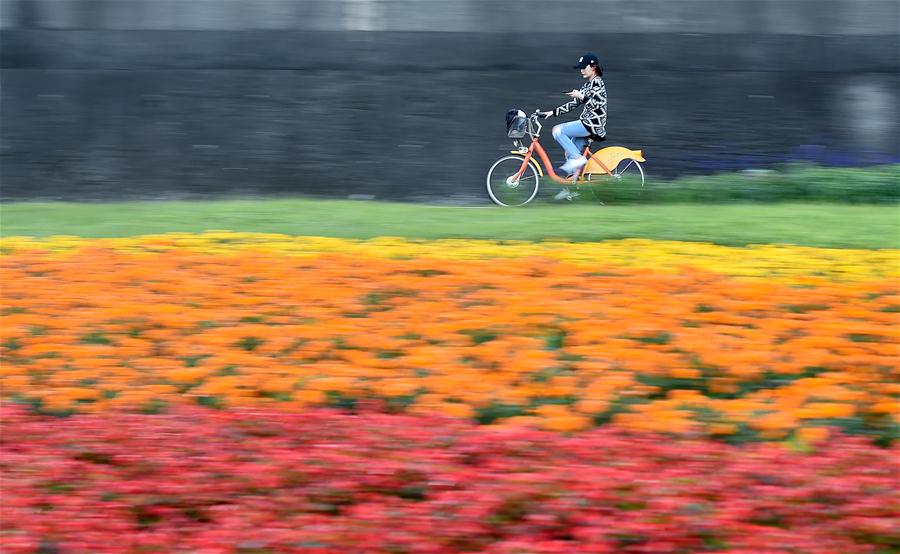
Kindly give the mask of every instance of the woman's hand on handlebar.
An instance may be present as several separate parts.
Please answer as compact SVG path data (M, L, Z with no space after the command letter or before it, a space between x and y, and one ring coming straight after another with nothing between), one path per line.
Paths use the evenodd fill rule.
M553 116L554 112L552 111L546 111L538 110L537 109L536 114L541 116L544 119L546 119L552 116Z

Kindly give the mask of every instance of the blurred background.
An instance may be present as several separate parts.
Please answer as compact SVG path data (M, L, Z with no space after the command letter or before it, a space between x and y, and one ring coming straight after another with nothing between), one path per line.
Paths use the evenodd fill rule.
M49 199L90 200L206 198L227 195L313 195L419 201L486 201L482 184L489 163L509 149L504 117L509 108L551 108L564 102L562 91L578 86L581 78L571 66L585 50L599 54L609 95L608 143L645 149L649 175L655 179L772 166L793 160L852 167L900 161L900 3L895 0L517 0L0 0L2 91L0 102L0 200ZM546 133L551 152L562 152Z

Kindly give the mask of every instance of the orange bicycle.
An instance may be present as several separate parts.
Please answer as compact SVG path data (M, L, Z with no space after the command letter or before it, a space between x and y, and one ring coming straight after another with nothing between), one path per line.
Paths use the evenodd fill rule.
M522 206L532 201L537 195L545 173L533 154L537 153L550 179L564 185L574 185L575 190L566 197L570 200L579 195L578 188L588 185L623 184L643 188L645 177L641 162L645 162L642 151L616 146L603 148L592 154L590 149L594 139L589 137L584 153L589 162L568 179L557 175L546 152L539 142L541 127L539 110L526 117L523 111L519 113L507 121L508 133L516 149L493 163L487 174L487 190L492 202L502 206ZM526 147L521 140L527 134L531 139L531 145Z

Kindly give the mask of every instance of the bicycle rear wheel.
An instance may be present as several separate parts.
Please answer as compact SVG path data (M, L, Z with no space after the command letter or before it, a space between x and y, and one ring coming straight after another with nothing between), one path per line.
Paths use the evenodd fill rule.
M611 184L620 185L628 189L642 189L645 182L645 175L642 166L638 161L631 159L624 159L614 168L610 168L612 175L602 174L590 174L585 176L585 180L595 184Z
M517 181L515 177L522 165L524 157L516 155L510 155L499 159L490 168L487 175L486 184L488 193L492 201L501 206L513 207L525 205L535 198L539 188L539 175L533 164L529 162Z

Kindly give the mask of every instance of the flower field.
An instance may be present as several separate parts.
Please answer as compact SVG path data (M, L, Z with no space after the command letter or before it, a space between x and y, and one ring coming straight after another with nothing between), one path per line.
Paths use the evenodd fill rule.
M10 552L422 552L896 552L900 547L896 457L900 410L900 267L897 250L855 250L766 245L739 248L671 241L625 240L596 243L380 239L361 240L211 232L108 239L6 237L2 247L2 300L3 540Z
M112 420L98 413L57 422L26 415L21 409L4 409L4 552L82 552L311 553L374 552L442 553L459 552L567 554L571 553L792 552L821 553L890 551L898 545L895 451L874 448L858 437L828 441L811 457L765 442L739 448L715 442L683 439L671 443L650 435L628 435L609 429L596 429L568 437L553 432L470 426L457 419L374 414L363 417L314 410L301 415L275 411L217 411L180 407L165 415L127 414Z

